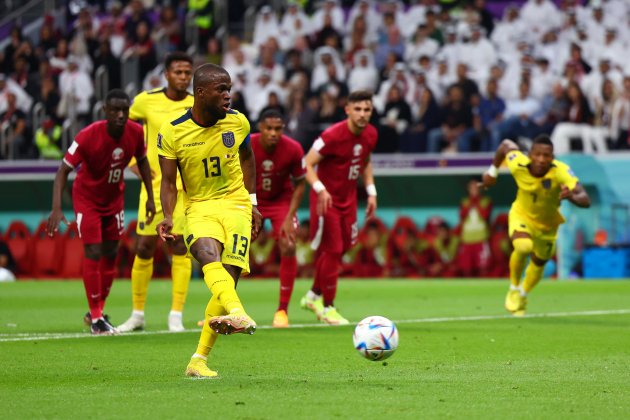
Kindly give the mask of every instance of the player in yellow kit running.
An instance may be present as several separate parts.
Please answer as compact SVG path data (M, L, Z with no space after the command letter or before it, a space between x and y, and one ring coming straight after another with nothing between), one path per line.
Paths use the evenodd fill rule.
M193 105L193 96L188 90L192 77L192 57L182 52L174 52L166 56L164 72L168 87L142 92L136 96L130 109L130 118L143 123L148 158L152 171L152 184L154 197L159 197L161 178L157 147L157 136L160 126L172 116L178 117ZM162 211L158 199L156 216L151 223L145 220L143 209L147 200L147 190L142 186L140 196L137 228L138 240L131 274L132 292L132 315L117 328L121 333L144 329L145 323L144 313L149 283L153 273L153 259L157 245L156 225L162 220ZM170 331L179 332L184 330L182 315L191 276L192 267L190 258L186 256L187 250L182 237L185 225L184 204L184 194L179 194L174 213L174 225L173 232L178 235L178 239L170 243L172 258L171 272L172 280L172 299L171 310L168 317L168 327ZM178 191L182 189L181 179L177 177Z
M235 290L240 274L249 272L249 246L260 230L262 218L257 209L255 161L250 142L250 124L243 114L229 108L230 102L231 79L226 70L214 64L204 64L195 71L193 84L194 106L179 118L163 124L158 135L157 144L163 178L160 194L164 218L157 227L160 238L173 241L173 213L177 200L176 173L180 171L186 196L185 211L188 223L183 237L190 252L202 267L205 282L212 294L205 311L205 321L197 348L186 369L186 376L209 378L219 375L207 367L207 358L219 334L245 333L253 334L257 325L246 313Z
M525 314L528 295L542 277L545 263L554 255L558 228L565 220L559 211L560 201L565 199L579 207L586 208L590 207L590 198L569 166L555 159L553 152L553 145L548 135L540 135L534 141L528 155L523 154L514 142L506 139L498 147L492 165L483 175L483 186L488 187L493 186L497 179L497 168L505 161L518 187L517 196L511 207L509 214L509 233L514 249L510 258L510 287L505 302L505 308L517 317ZM531 258L525 271L526 257ZM524 269L525 277L521 284L521 280Z

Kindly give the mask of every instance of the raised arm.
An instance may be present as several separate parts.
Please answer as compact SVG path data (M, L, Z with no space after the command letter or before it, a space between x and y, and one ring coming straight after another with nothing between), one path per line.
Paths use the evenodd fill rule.
M173 213L177 200L177 188L176 184L177 170L177 161L160 156L159 160L162 176L160 191L160 199L164 215L164 219L157 225L157 234L165 241L175 240L175 236L171 233L173 226ZM150 182L147 191L151 189Z
M313 189L318 194L317 205L317 211L318 215L322 215L326 213L328 209L332 206L332 198L330 194L326 189L325 185L320 181L315 170L315 166L324 158L321 154L312 148L311 148L305 157L306 179Z
M147 192L147 201L145 205L146 211L146 223L149 224L151 223L155 215L156 208L153 194L152 181L152 172L146 156L139 161L138 161L136 165Z
M367 195L366 219L373 217L376 211L377 207L377 194L375 184L374 185L373 169L371 161L371 155L368 155L367 162L362 175L364 185L366 189Z
M62 197L67 181L69 173L74 169L63 161L62 162L56 174L53 187L52 210L48 218L47 225L47 232L50 237L54 236L58 229L60 222L64 222L68 226L68 222L63 214L62 207Z
M256 191L256 168L255 157L251 147L251 143L249 141L239 149L239 156L241 167L243 174L243 179L244 185L250 195L252 202L252 236L251 241L255 240L262 226L262 216L258 210L257 206Z
M589 208L591 204L590 198L588 194L582 185L578 183L572 191L567 187L563 185L561 188L560 199L568 199L572 203L577 206L583 208Z
M506 156L510 151L515 150L519 150L518 145L513 141L508 139L504 139L497 149L492 163L486 172L485 171L482 177L482 186L485 188L495 185L497 179L498 173L498 169L504 160Z

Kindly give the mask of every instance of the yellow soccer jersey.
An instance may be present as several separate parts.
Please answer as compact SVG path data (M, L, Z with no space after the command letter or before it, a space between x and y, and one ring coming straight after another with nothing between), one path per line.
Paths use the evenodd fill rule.
M559 211L561 186L564 185L573 190L579 181L568 165L557 160L553 160L551 167L545 176L540 178L532 176L529 170L530 159L520 151L509 151L506 157L507 165L518 186L517 198L512 205L512 210L531 222L533 226L543 231L554 230L565 221Z
M189 205L199 202L224 199L240 202L248 205L250 201L249 194L243 183L243 175L240 164L239 149L250 141L250 124L244 115L233 110L228 111L226 117L210 127L199 126L192 118L192 111L188 110L185 114L173 121L164 123L160 129L157 140L158 153L162 157L169 159L176 159Z
M129 111L129 118L142 123L144 131L147 154L148 161L152 170L156 175L152 181L154 192L159 192L161 180L161 176L156 143L158 131L163 123L183 114L192 106L194 101L193 97L190 93L185 99L178 101L171 100L166 95L166 88L158 88L151 90L142 92L135 97ZM181 182L178 178L178 188L181 189ZM144 189L143 183L141 188Z

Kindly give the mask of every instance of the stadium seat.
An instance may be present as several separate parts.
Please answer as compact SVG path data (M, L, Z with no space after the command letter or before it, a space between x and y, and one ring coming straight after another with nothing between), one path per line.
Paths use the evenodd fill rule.
M47 225L47 221L42 221L31 239L32 265L32 276L39 278L50 278L58 275L63 257L63 245L64 239L63 235L56 235L52 238L48 236L46 229Z
M76 279L82 277L82 262L84 254L83 244L79 236L77 224L73 221L68 227L64 235L62 256L61 261L61 265L59 273L59 277L63 279Z
M27 226L21 221L12 221L4 235L4 237L17 266L16 275L24 277L30 275L32 271L30 256L31 234Z

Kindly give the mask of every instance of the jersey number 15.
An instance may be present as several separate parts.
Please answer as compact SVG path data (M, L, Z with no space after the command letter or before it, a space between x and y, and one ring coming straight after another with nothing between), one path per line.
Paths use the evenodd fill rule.
M349 168L348 180L355 180L359 177L360 171L360 165L358 164L354 165L351 165Z

